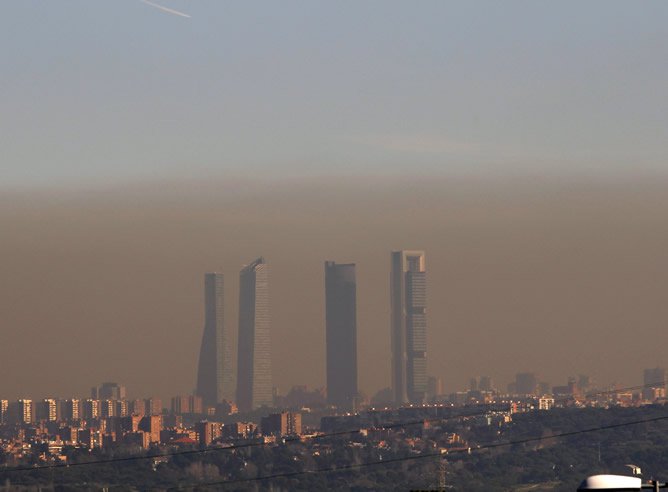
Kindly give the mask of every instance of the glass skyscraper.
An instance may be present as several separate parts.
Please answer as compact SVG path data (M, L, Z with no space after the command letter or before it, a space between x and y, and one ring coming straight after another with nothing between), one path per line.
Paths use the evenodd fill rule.
M356 277L354 264L337 264L328 260L325 264L326 315L326 356L327 398L329 403L345 410L353 410L358 391L357 382L357 342L356 307Z
M407 403L421 403L425 400L427 388L426 359L426 283L425 255L423 251L393 251L391 255L391 274L390 278L391 310L392 389L395 404L400 405Z
M240 411L249 411L262 406L273 406L273 400L269 300L269 274L268 267L263 258L258 258L249 265L243 268L240 273L239 314L238 367L237 392L237 403Z
M231 335L224 322L224 275L219 273L206 273L205 278L205 323L200 352L196 394L202 397L203 404L208 407L214 406L224 400L233 401L234 397L234 373L232 359Z

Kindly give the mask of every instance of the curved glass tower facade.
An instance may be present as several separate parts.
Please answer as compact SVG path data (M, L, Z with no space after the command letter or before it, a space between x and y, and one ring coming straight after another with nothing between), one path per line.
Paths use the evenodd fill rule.
M214 406L224 400L233 401L234 397L234 373L232 361L231 335L224 325L224 275L219 273L206 273L205 278L205 323L200 352L198 370L196 394L202 397L203 404L208 407Z

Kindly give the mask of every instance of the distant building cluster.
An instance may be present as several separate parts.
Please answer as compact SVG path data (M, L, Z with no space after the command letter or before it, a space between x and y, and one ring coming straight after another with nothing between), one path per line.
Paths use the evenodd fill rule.
M123 417L134 415L144 416L149 415L158 415L163 413L162 404L160 398L155 398L128 400L105 399L101 400L92 398L84 399L73 398L67 399L46 398L41 400L21 399L16 401L0 400L0 424L32 424L40 422L53 422L83 420L94 420L102 418Z
M550 386L532 372L518 373L506 392L497 391L490 376L471 377L468 390L443 395L440 380L427 377L426 392L433 402L424 404L394 405L395 391L380 392L364 409L346 413L329 406L326 395L318 390L310 391L305 387L295 387L278 401L281 408L297 408L302 410L270 410L264 413L241 413L234 403L224 400L214 406L207 406L200 395L181 395L171 398L170 408L164 408L159 398L127 399L125 387L116 383L107 382L91 389L91 399L59 398L0 400L0 448L9 466L25 463L67 463L72 450L134 450L217 445L224 446L237 442L278 443L283 438L292 436L301 439L326 433L353 433L347 438L349 446L374 446L381 450L400 444L416 450L424 450L425 439L445 452L468 448L466 430L477 426L500 427L511 422L514 415L535 411L548 411L556 407L625 407L666 402L666 369L653 368L643 371L644 384L630 389L616 388L596 389L588 376L571 377L563 386ZM331 453L331 444L314 442L309 448L315 453ZM445 429L438 420L458 421L458 430L453 433L449 424Z
M554 385L542 380L535 372L521 372L516 374L515 380L507 385L506 391L500 391L494 387L491 377L485 376L471 378L468 391L459 391L445 395L440 393L430 397L429 401L459 405L497 402L501 400L523 402L527 403L527 408L534 408L548 410L556 406L636 406L653 403L666 403L666 368L651 368L643 370L643 385L630 389L624 389L615 384L602 388L597 388L590 376L582 374L568 378L565 385Z
M219 439L259 439L267 435L269 439L302 434L301 414L297 412L282 412L270 414L262 418L260 426L252 422L239 421L223 424L221 418L237 413L236 405L220 404L208 414L204 413L202 397L192 395L172 397L170 410L163 408L160 399L155 398L127 400L124 387L113 383L104 383L99 387L93 388L92 393L106 398L70 399L47 398L40 400L20 399L16 401L0 400L0 451L9 454L15 465L30 458L50 456L49 461L67 462L67 456L63 453L65 448L86 449L138 448L145 449L157 446L207 445Z

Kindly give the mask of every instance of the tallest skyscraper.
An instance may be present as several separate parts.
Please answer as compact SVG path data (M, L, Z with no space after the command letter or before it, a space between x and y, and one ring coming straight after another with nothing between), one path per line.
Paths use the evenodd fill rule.
M426 360L426 279L425 256L424 251L393 251L391 255L391 274L390 278L391 310L392 389L395 404L400 405L407 403L420 403L425 400L427 387Z

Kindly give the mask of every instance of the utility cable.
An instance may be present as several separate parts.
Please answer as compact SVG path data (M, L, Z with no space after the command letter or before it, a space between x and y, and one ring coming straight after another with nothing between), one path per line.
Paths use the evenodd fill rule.
M186 450L138 456L121 457L95 460L72 463L57 463L45 465L17 467L1 470L0 474L45 470L60 468L68 468L108 464L164 458L176 456L193 455L274 445L276 442L255 442L236 444L224 447L211 447L204 449ZM383 424L379 423L375 428L384 429L392 429L432 423L444 422L466 418L471 418L483 416L495 411L504 411L504 409L496 408L487 408L483 410L467 414L452 415L446 417L418 419L413 421ZM299 442L306 440L324 439L359 433L366 428L355 429L297 437L287 437L281 439L281 443ZM647 384L610 390L598 391L586 393L584 397L589 397L620 393L650 387L655 387L656 383ZM554 403L572 400L572 395L556 399Z
M280 478L291 478L296 476L358 469L374 466L438 457L442 457L444 453L430 453L375 461L357 464L351 464L334 467L326 467L309 470L279 473L257 477L237 479L233 480L198 483L189 485L190 486L206 487L219 485L221 486L262 481ZM667 420L668 416L664 416L602 426L556 434L549 436L534 437L507 442L485 444L445 454L465 453L469 454L495 448L505 447L566 437L641 424ZM179 490L180 487L171 487L166 490Z

